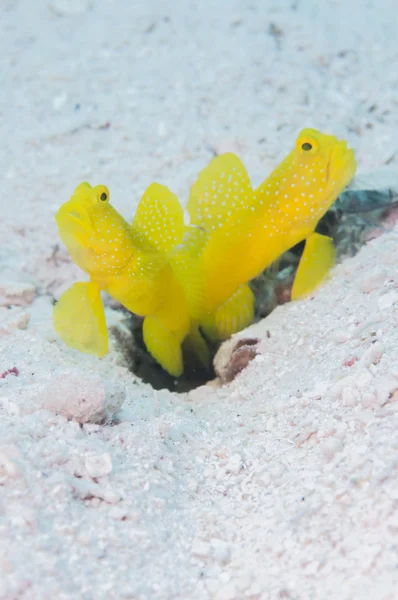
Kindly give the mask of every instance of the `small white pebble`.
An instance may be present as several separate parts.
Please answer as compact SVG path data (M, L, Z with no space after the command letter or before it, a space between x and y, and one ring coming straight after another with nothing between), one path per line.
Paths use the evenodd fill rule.
M351 337L350 331L346 330L335 330L331 335L332 340L336 342L337 343L344 343L348 341Z
M378 305L380 310L383 310L389 308L394 304L398 302L398 294L396 291L392 291L388 293L381 296L378 300Z
M358 391L353 387L349 386L343 388L341 395L342 404L347 407L354 406L358 403L360 399Z
M359 285L360 289L363 293L369 293L375 289L381 288L387 276L385 270L377 266L372 269L371 271L367 273L365 277L361 280Z
M369 389L369 385L373 378L372 374L366 369L362 369L364 370L358 370L355 375L355 383L357 387L361 390L367 390Z
M276 422L276 421L275 417L271 416L267 421L265 425L265 430L267 431L271 431L274 429Z
M112 470L112 463L110 455L106 453L99 455L90 455L85 458L85 465L87 472L90 477L95 478L101 477L109 474Z
M254 357L253 361L257 363L263 363L265 361L265 357L262 355L259 354Z
M398 513L396 512L395 512L391 514L386 518L386 525L389 527L396 529L398 529Z
M322 445L321 448L325 456L328 460L332 459L335 454L341 449L343 444L341 439L336 437L331 437L327 439L326 439Z
M53 109L56 110L56 111L61 109L65 104L67 100L67 96L65 93L57 95L53 99Z
M20 451L16 446L12 445L7 445L0 448L0 477L18 477L21 473L21 467L18 460L20 456Z
M267 487L271 484L271 480L272 478L270 474L267 470L263 470L258 473L256 473L255 478L256 483L261 486L266 487Z
M126 518L127 514L126 510L119 506L115 505L114 505L109 508L108 513L109 517L110 517L116 520L122 520L125 516Z
M240 472L242 465L242 460L240 455L239 454L236 454L232 455L226 466L226 471L227 471L235 475L236 475Z
M210 552L210 547L209 543L203 540L199 539L195 539L192 544L191 549L191 554L200 557L205 557L209 556Z
M51 377L48 382L43 388L38 398L42 408L53 411L64 416L69 419L73 419L81 423L93 422L100 423L110 418L121 406L125 397L125 389L123 384L107 378L103 378L98 374L89 374L81 368L59 368Z
M368 367L373 364L375 364L379 362L384 352L383 344L376 342L370 347L365 351L360 360L358 366L364 368Z
M319 565L320 565L319 561L311 561L311 562L307 564L303 570L303 572L307 575L314 575L319 569Z
M237 596L237 591L235 585L231 582L228 583L228 584L219 590L215 597L215 600L233 600L238 597Z
M230 548L228 544L222 540L217 538L213 538L210 542L212 548L212 552L215 559L224 564L230 561L231 557L231 552Z
M385 486L383 491L393 500L398 500L398 489L396 485L394 485L388 488L386 487Z
M374 392L364 392L362 395L362 406L365 408L370 408L376 406L376 397Z

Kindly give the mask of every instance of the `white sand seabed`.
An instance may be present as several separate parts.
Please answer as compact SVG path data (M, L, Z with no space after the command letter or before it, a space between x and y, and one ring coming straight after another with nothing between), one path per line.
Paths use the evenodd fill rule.
M20 374L8 373L0 381L0 599L259 600L360 599L393 600L398 597L398 327L398 228L376 239L335 269L332 277L311 299L279 307L270 317L236 336L260 338L259 354L229 386L206 385L185 395L153 390L128 371L113 339L111 353L102 360L74 353L57 340L51 328L52 299L81 275L59 244L53 213L82 180L109 185L114 205L129 219L145 187L155 180L170 186L185 201L194 177L216 151L237 151L256 184L285 155L301 127L312 126L343 136L355 147L360 169L365 172L386 164L397 165L398 85L396 28L398 16L396 1L263 2L136 2L81 0L1 0L1 94L0 355L0 374L15 367ZM121 328L119 313L107 307L107 319Z

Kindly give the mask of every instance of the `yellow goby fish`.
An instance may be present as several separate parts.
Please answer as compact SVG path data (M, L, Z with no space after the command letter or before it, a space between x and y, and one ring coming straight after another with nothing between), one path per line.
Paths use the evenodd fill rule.
M354 175L357 166L353 150L348 148L346 142L312 129L304 129L298 136L294 148L282 162L256 190L252 189L245 167L235 154L226 154L216 157L200 174L193 186L187 207L192 224L203 227L210 236L201 256L206 300L206 316L200 324L210 338L223 339L250 324L253 319L254 297L246 282L257 276L283 253L305 239L305 248L296 274L292 292L292 299L300 298L316 287L324 278L335 262L335 250L330 238L315 233L316 225Z
M184 339L190 335L191 319L199 305L200 283L195 278L193 269L196 244L201 242L193 237L184 245L187 229L184 224L183 211L177 199L166 187L155 183L148 188L140 202L131 227L109 203L109 190L103 185L92 187L87 183L82 183L76 189L70 200L63 204L56 215L60 236L75 263L90 276L90 282L74 283L61 297L54 308L53 321L55 329L63 341L72 348L101 357L108 352L108 339L104 309L100 293L102 289L134 313L144 316L143 337L148 350L166 371L175 376L181 375L183 368L181 345ZM198 348L203 361L207 361L203 348ZM185 288L181 282L183 276Z

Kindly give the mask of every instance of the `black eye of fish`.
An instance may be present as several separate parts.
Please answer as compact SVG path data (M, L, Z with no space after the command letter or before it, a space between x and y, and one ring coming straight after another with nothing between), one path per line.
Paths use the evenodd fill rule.
M303 151L308 151L312 149L312 144L311 144L307 142L306 142L304 143L303 143L301 147Z
M104 192L103 192L100 197L101 202L102 201L106 201L108 198L107 194Z

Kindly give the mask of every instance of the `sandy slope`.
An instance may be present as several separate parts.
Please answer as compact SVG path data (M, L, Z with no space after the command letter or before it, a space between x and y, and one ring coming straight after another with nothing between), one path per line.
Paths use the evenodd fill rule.
M117 208L130 217L145 186L155 179L168 185L185 200L194 176L216 151L237 150L257 183L286 152L300 127L328 129L351 140L363 170L397 162L397 70L391 67L396 57L397 2L226 2L122 2L79 0L1 0L1 133L2 213L0 237L0 373L17 368L0 379L0 599L205 599L392 599L397 597L397 502L398 298L398 230L378 238L336 270L333 279L308 301L284 306L240 336L260 338L258 355L232 384L221 387L207 386L181 396L142 385L126 368L116 348L102 361L78 355L62 346L51 331L52 299L80 275L58 243L53 213L82 179L109 185ZM107 317L117 324L121 315L108 307Z

